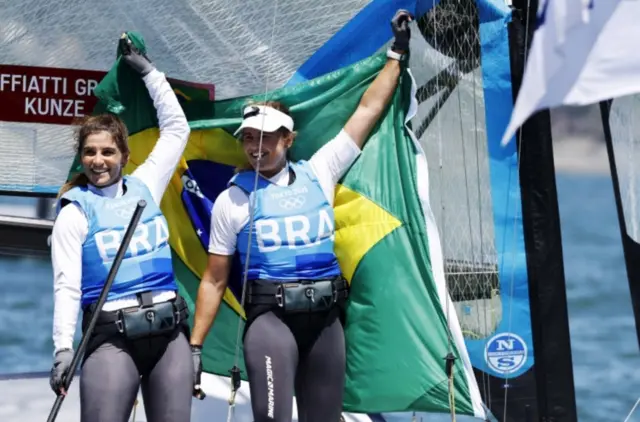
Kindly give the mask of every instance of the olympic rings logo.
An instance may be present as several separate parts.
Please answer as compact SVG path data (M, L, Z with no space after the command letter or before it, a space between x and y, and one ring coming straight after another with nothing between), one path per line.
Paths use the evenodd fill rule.
M131 219L133 215L134 211L128 208L122 207L114 210L113 209L114 214L120 218L125 219Z
M293 209L297 209L301 207L305 204L306 200L305 196L300 195L298 196L284 198L279 201L279 206L282 208L290 210Z
M130 220L134 214L135 208L135 202L140 198L136 198L132 199L119 201L107 205L107 209L112 213L119 218L124 219Z

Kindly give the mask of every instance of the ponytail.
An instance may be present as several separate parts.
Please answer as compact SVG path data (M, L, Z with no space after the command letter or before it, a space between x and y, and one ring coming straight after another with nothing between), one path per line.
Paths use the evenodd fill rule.
M73 188L79 186L87 186L89 182L87 176L83 173L77 173L67 182L61 187L56 198L59 199L67 192Z

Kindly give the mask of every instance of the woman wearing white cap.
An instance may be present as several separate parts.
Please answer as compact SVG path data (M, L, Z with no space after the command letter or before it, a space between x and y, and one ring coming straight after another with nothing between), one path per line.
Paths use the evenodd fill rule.
M213 207L208 262L198 292L191 342L196 372L201 371L200 350L217 312L226 288L234 254L238 252L243 269L247 269L246 304L247 321L244 339L244 355L250 387L254 421L291 421L293 396L295 390L299 420L305 422L337 422L341 417L345 372L345 339L340 316L349 288L342 276L334 251L334 217L332 208L335 186L360 153L369 133L385 110L396 88L401 71L400 61L408 50L410 35L408 24L412 16L401 9L391 20L395 41L388 54L389 60L363 96L356 110L340 133L312 156L309 161L289 162L287 152L294 140L294 123L286 107L274 101L246 107L240 128L242 144L252 169L234 175L229 187L218 196ZM253 218L250 218L250 193L253 198ZM199 390L199 373L196 373L195 393Z

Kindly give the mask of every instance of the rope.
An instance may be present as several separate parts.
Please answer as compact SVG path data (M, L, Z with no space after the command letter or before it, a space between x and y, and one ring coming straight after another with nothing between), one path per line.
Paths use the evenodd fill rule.
M452 422L456 422L455 412L455 408L454 379L454 372L452 371L449 378L449 392L450 390L449 399L449 403L450 407L452 410L451 414L452 420Z
M139 403L138 398L137 397L134 402L133 408L132 411L132 417L131 422L135 422L136 418L136 413L137 407Z
M451 416L453 421L455 422L455 393L453 387L453 369L455 361L452 346L452 334L449 328L451 295L447 281L445 276L444 284L445 290L445 312L447 324L447 343L448 353L445 359L445 370L449 379L448 388L448 392ZM441 113L437 113L438 137L439 163L439 169L441 177L440 184L441 190L444 185L444 176L442 144L442 136ZM441 194L442 224L442 245L446 245L445 238L446 231L445 228L445 218L446 214L445 207L445 195ZM438 8L434 7L433 18L435 23L438 21ZM438 46L438 31L434 31L434 43ZM440 86L439 84L440 74L436 74L436 86Z
M248 272L248 268L250 260L251 245L254 221L255 193L258 185L260 166L260 159L258 159L255 171L254 187L252 192L249 196L249 232L247 245L246 260L243 272L243 277L241 299L240 305L244 310ZM239 357L239 346L241 334L241 324L242 320L241 317L238 321L234 359L234 365L230 372L232 373L231 393L228 401L229 406L227 422L231 422L234 413L235 405L235 397L240 384L238 363ZM276 19L278 7L278 1L274 0L274 7L271 38L269 45L273 47L276 24ZM267 100L268 87L270 75L272 55L270 55L265 80L264 101ZM265 116L263 115L259 141L258 153L258 157L261 157L262 148L264 121ZM237 384L235 379L236 375L238 377Z
M638 399L628 415L624 421L624 422L628 422L630 417L631 417L635 410L638 406L640 403L640 398L638 398Z
M476 155L476 169L477 191L479 217L480 263L482 264L485 259L486 255L484 247L484 223L482 201L483 197L481 187L481 169L480 154L481 143L477 128L474 131L474 136ZM490 331L486 327L492 327L491 332L493 332L493 327L497 327L497 323L493 307L493 301L496 290L492 288L492 291L488 301L490 308L488 316L487 306L482 306L482 312L477 313L478 328L485 326L485 331L478 334L486 339L486 337ZM491 386L487 372L481 370L482 376L482 384L484 403L491 403ZM473 121L478 123L477 96L477 82L476 71L472 71L473 112L474 114ZM485 283L491 285L491 274L485 274ZM496 272L495 276L498 277L498 270L496 265ZM500 306L502 306L501 297L500 299ZM489 218L493 218L490 212ZM482 86L482 80L479 85ZM460 109L462 107L460 102Z

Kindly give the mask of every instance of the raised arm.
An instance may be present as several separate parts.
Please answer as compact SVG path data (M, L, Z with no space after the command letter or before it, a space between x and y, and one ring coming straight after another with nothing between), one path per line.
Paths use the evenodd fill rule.
M386 108L395 91L401 71L401 65L399 60L390 57L385 65L374 81L364 94L356 110L347 122L344 129L354 142L361 149L366 139ZM391 50L399 55L407 53L409 49L410 32L408 24L412 17L406 10L399 10L391 21L392 28L395 38Z
M157 70L147 57L139 52L127 37L123 36L120 41L123 54L123 60L141 75L156 109L160 132L160 136L154 148L145 161L131 174L143 181L148 187L156 203L159 204L185 148L190 134L190 129L185 115L175 94L163 73Z

